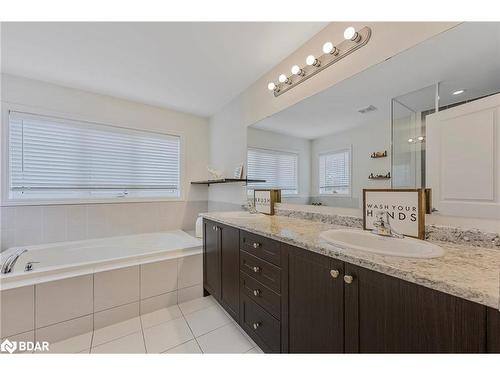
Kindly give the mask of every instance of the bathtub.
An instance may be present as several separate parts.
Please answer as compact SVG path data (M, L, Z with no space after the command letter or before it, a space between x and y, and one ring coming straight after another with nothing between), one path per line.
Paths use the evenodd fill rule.
M29 250L20 256L11 273L0 275L0 290L4 290L47 282L72 277L165 260L179 258L202 253L202 240L180 230L171 231L77 241L18 247L8 249L0 254L0 265L12 254L20 249ZM25 272L25 267L28 262L32 262L32 270Z

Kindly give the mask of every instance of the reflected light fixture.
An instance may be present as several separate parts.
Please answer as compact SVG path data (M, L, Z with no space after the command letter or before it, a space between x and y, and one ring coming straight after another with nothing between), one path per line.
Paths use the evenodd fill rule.
M451 94L454 95L459 95L465 92L465 89L460 89L455 91Z

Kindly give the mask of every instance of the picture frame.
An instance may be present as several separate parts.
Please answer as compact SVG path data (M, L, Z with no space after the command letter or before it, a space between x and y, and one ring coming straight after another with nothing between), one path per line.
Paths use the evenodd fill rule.
M281 190L277 189L254 189L254 204L256 211L268 215L274 215L275 211L275 204L281 202Z
M425 239L425 215L430 204L426 198L431 195L428 189L363 189L363 230L370 230L374 229L372 223L376 210L388 211L391 218L390 225L397 232L410 237L421 239Z

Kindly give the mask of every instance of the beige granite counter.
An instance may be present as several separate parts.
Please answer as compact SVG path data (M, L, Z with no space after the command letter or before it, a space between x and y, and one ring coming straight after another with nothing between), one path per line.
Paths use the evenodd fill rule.
M250 215L239 217L234 213L215 212L202 214L203 217L245 230L318 253L322 254L411 282L491 307L499 310L500 304L500 250L490 249L446 242L431 241L445 249L445 255L439 258L425 259L406 258L382 255L346 248L331 245L320 238L320 233L328 229L345 228L341 226L282 216Z

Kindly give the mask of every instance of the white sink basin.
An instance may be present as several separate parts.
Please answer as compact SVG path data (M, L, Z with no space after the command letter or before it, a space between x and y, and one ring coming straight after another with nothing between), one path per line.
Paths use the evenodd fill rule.
M390 237L386 237L375 235L368 231L344 229L330 230L321 233L319 237L331 244L379 254L403 257L418 258L434 258L444 256L444 250L440 247L434 244L420 240L406 237L402 239Z

